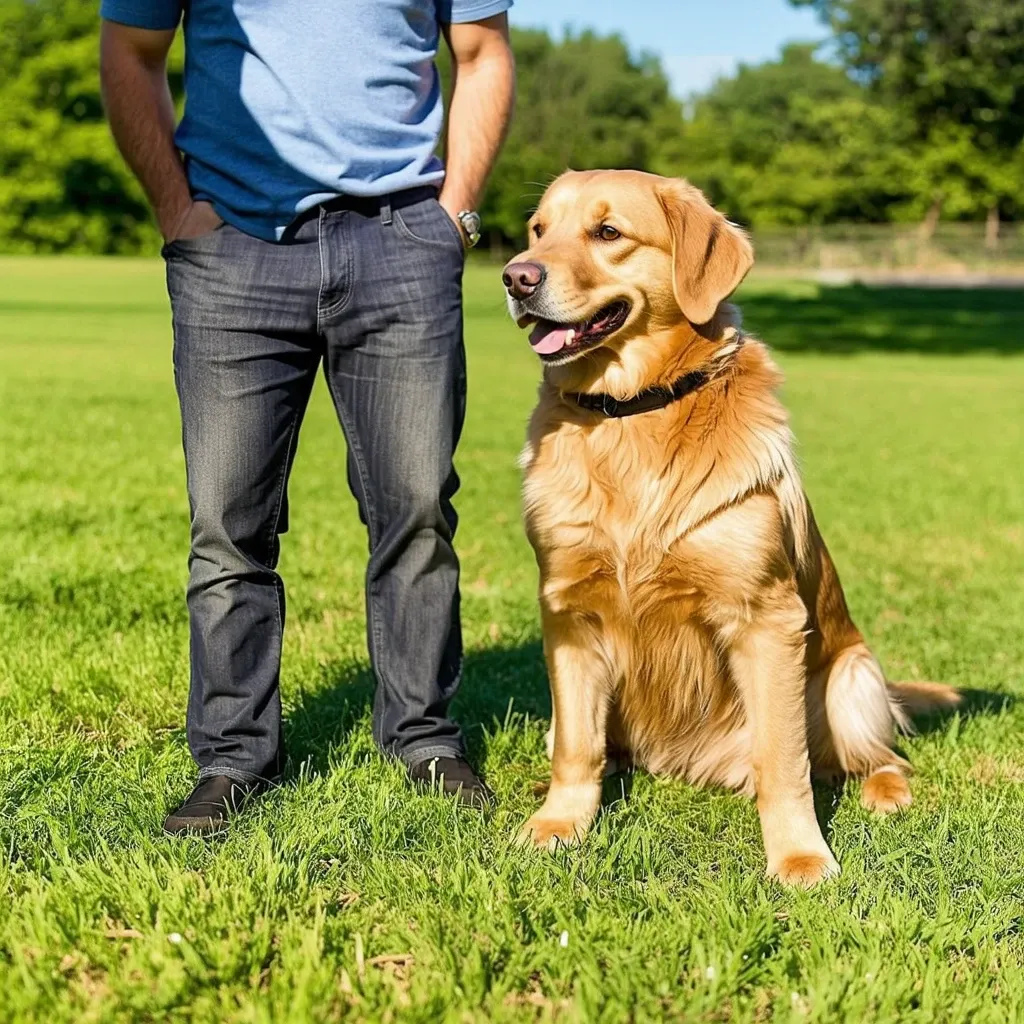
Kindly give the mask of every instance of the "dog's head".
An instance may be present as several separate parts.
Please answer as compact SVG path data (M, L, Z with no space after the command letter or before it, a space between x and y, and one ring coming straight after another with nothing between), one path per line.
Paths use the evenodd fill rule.
M737 287L754 261L748 237L709 205L701 193L684 181L631 171L597 171L564 173L547 190L529 225L530 247L505 266L503 275L511 315L522 328L531 325L530 344L547 366L565 365L601 348L622 353L632 340L688 323L701 326L712 320L719 306Z

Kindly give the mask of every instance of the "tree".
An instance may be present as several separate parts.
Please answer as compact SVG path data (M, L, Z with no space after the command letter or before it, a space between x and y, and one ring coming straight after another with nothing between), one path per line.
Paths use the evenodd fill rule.
M142 192L117 152L103 118L98 75L98 15L93 0L0 0L0 246L9 251L41 251L136 252L157 250L160 241ZM180 49L174 63L173 81L180 91Z
M933 206L933 216L942 205L958 216L976 216L986 208L990 217L1021 214L1020 179L1021 146L1024 139L1024 5L1018 0L791 0L795 5L815 8L834 32L838 54L848 68L871 87L884 102L907 115L921 160L916 177L920 205Z
M720 80L703 96L698 98L683 131L663 150L657 169L688 177L731 217L754 226L885 220L908 198L898 120L840 67L815 60L814 46L795 44L786 47L778 60L755 66L742 66L734 77Z

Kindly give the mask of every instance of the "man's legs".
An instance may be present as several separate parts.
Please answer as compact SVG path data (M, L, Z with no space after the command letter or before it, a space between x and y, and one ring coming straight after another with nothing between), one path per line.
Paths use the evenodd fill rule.
M224 775L244 783L277 778L282 767L279 671L284 614L284 590L277 572L278 534L287 529L287 482L300 426L320 358L315 312L321 273L313 223L307 240L275 247L226 226L213 233L167 246L168 283L173 309L175 377L181 408L192 530L188 600L190 624L191 680L187 739L203 779Z
M350 211L325 215L319 228L328 287L321 298L320 323L326 340L325 373L349 447L349 476L369 532L370 558L367 575L368 642L377 683L373 720L374 737L380 747L412 768L431 759L462 756L463 744L459 727L448 718L447 707L458 686L462 656L459 610L459 564L452 545L457 519L451 502L459 483L452 464L465 413L465 362L462 338L461 284L463 257L458 231L432 198L375 217Z

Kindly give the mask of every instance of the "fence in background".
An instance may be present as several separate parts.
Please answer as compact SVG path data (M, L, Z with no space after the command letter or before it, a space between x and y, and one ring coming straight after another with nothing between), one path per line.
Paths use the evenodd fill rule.
M938 224L930 236L918 225L877 225L843 224L814 227L761 229L752 232L758 264L760 268L812 272L861 271L870 273L915 270L954 275L970 272L1006 273L1016 271L1024 274L1024 224L1002 224L997 238L987 237L986 224L964 223Z

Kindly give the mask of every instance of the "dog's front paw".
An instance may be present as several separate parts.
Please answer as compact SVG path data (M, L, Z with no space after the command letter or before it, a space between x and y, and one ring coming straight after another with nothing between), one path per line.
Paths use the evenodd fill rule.
M768 876L785 885L810 888L838 874L840 870L839 865L830 852L807 851L789 853L774 864L769 864Z
M517 842L520 846L533 847L554 851L560 846L573 846L580 842L588 829L589 823L586 819L575 819L549 816L539 811L527 821L518 833Z

